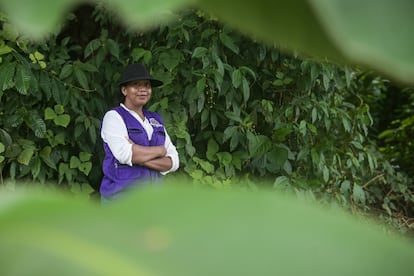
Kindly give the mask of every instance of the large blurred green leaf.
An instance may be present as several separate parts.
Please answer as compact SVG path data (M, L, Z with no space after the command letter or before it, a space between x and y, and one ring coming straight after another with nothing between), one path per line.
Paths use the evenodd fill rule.
M26 35L33 38L41 38L50 33L58 30L59 27L64 21L68 12L81 3L104 3L110 9L117 14L120 20L124 22L126 26L140 29L144 29L157 24L170 18L171 16L171 10L193 2L195 0L151 0L153 1L137 0L132 1L128 0L41 0L34 1L28 0L20 0L12 1L0 0L0 9L5 12L16 26ZM111 53L116 55L115 49L109 45L109 49Z
M322 58L326 57L334 61L365 65L387 74L393 78L407 82L412 83L414 72L414 56L412 52L414 45L413 31L414 19L412 15L414 10L414 2L409 0L387 1L381 1L369 0L365 1L319 0L295 1L283 0L275 1L271 0L245 1L230 0L226 1L212 0L200 0L200 4L208 11L216 15L223 21L240 30L268 43L284 47L288 50Z
M58 30L59 27L65 18L70 9L81 2L86 2L82 0L37 0L39 1L21 0L12 1L0 0L0 9L5 12L13 23L17 26L19 30L29 37L37 38L41 38L48 34Z
M414 268L414 248L412 242L393 235L370 223L358 221L337 211L323 209L292 198L265 192L256 193L203 191L192 188L179 188L141 189L131 195L109 205L88 204L70 196L41 192L0 194L0 274L5 275L296 275L362 275L366 276L397 275L411 275Z
M414 69L414 56L413 52L414 46L414 31L412 27L414 26L414 2L410 0L384 1L368 0L363 1L353 0L341 1L343 0L309 0L317 17L321 22L326 32L339 50L350 60L355 63L364 64L386 73L398 79L408 82L413 83Z

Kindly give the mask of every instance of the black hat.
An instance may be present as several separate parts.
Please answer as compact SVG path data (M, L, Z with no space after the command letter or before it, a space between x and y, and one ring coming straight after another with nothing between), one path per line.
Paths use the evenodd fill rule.
M163 82L159 80L153 78L146 69L145 66L139 63L135 63L137 64L131 64L126 67L122 73L120 78L119 85L120 86L124 85L129 82L136 80L150 80L152 88L153 87L155 87L163 85Z

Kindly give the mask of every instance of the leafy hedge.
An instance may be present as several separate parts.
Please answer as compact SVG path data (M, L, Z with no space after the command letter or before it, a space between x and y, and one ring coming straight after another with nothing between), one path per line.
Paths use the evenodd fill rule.
M354 68L342 68L328 62L322 63L285 54L276 47L267 47L228 28L201 11L188 10L176 15L176 21L144 33L128 31L102 6L82 6L68 17L67 27L41 44L31 43L19 35L3 17L0 44L1 63L0 68L1 99L0 140L0 165L4 179L52 183L88 194L99 186L103 153L99 132L100 120L107 109L118 104L116 83L121 69L126 63L139 61L151 68L153 74L164 81L165 86L155 90L149 108L162 113L169 132L179 151L181 163L180 173L186 175L198 185L229 189L242 187L252 189L264 187L294 191L300 195L321 198L328 201L334 200L345 206L384 213L393 222L407 222L405 218L413 215L413 185L410 179L398 172L383 158L369 135L373 120L361 93L371 93L375 86L362 80L363 73Z

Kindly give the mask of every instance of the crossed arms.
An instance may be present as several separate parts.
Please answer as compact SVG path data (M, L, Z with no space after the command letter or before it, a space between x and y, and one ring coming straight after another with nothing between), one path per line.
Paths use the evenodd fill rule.
M128 139L132 146L132 164L144 166L161 172L168 171L172 166L172 161L170 157L166 156L166 150L164 146L143 146L135 144L130 140Z

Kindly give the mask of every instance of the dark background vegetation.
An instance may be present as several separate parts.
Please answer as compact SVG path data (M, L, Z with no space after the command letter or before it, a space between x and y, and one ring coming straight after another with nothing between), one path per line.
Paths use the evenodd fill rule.
M101 168L103 153L99 131L101 118L107 110L119 104L116 84L121 70L128 63L141 62L151 69L153 75L163 80L165 85L154 90L149 109L162 113L169 133L179 152L181 164L178 175L186 177L195 185L220 189L270 189L293 192L300 196L328 203L336 203L350 210L375 215L404 232L409 231L414 221L412 138L414 124L412 87L401 86L375 73L357 68L338 66L328 61L322 62L289 54L276 47L269 47L230 29L202 11L188 9L177 14L174 21L145 32L129 31L104 7L83 5L76 8L68 17L64 28L41 43L31 42L20 36L3 16L1 24L0 105L0 142L5 148L1 153L1 185L17 185L21 183L38 183L96 197L102 175Z

